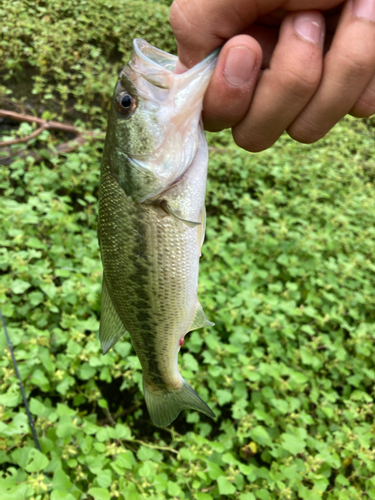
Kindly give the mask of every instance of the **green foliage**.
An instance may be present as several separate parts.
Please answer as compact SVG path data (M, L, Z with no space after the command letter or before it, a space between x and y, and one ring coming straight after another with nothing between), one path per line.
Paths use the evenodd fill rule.
M39 111L49 110L47 118L83 119L86 123L93 120L96 125L105 125L106 114L102 110L107 108L113 92L113 82L119 71L129 59L133 39L137 37L144 38L150 43L169 52L176 50L169 22L169 2L145 2L129 0L84 1L68 0L36 0L32 2L16 0L0 3L0 16L2 23L0 38L0 81L5 82L0 88L0 97L12 90L15 101L33 102Z
M6 318L42 451L36 451L3 332L0 337L0 491L3 500L75 500L87 498L97 500L189 499L288 500L350 500L375 498L374 424L375 332L373 323L375 275L372 257L375 251L374 136L364 123L347 118L317 145L302 146L284 137L271 149L255 156L236 148L227 132L209 135L211 149L207 201L207 236L201 261L199 298L215 327L188 334L179 359L182 374L219 416L215 422L196 412L184 412L167 431L151 426L141 390L141 370L128 336L103 357L99 349L98 326L102 272L97 240L97 200L102 144L89 142L64 157L48 157L38 165L30 154L0 169L0 306ZM87 105L87 117L104 123L105 109L91 109L95 78L107 83L98 91L107 99L111 93L115 74L108 50L90 74L90 50L105 45L117 22L129 23L133 30L121 33L129 48L137 22L146 39L169 50L173 44L167 24L154 28L142 20L148 15L139 2L55 2L21 4L30 14L24 17L20 2L2 3L7 27L19 10L20 23L2 34L1 50L19 54L17 65L25 64L28 45L37 72L41 72L42 49L49 33L52 48L46 61L48 82L66 81L77 112ZM56 142L46 131L28 147L40 154ZM70 82L66 79L72 46L80 50L82 60ZM55 16L56 31L37 29L45 16ZM9 63L7 90L23 72ZM82 99L74 94L79 74L88 86ZM153 3L146 7L167 17L167 8ZM120 20L121 6L133 12ZM66 44L60 44L65 22ZM67 65L55 66L59 56ZM54 111L44 96L46 109Z

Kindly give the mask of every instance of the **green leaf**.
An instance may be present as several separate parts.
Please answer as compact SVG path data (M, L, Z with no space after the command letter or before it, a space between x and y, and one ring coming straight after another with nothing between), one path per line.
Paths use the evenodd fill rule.
M74 496L70 493L63 491L54 489L51 493L51 497L50 495L51 500L76 500Z
M255 494L257 498L259 498L261 500L269 500L271 498L269 493L265 488L258 490Z
M338 474L336 477L335 482L339 485L345 486L349 486L350 484L349 480L342 474Z
M89 489L88 492L95 500L110 500L111 498L110 494L108 490L103 488L102 488L93 487Z
M28 456L28 460L25 469L28 472L38 472L43 470L49 465L49 461L47 457L42 453L36 449L32 449L29 453Z
M21 396L19 392L11 392L9 391L5 394L0 395L0 405L2 405L6 407L14 407L18 405L21 399Z
M102 399L99 400L98 403L99 406L108 410L108 404L106 400L102 398Z
M30 302L32 306L36 306L42 303L44 299L44 297L42 293L37 291L33 291L35 292L31 292L28 296Z
M259 426L255 426L250 432L250 435L253 440L257 443L263 446L272 446L272 443L268 432L263 426L257 425Z
M104 469L98 474L97 479L98 484L100 487L105 489L110 487L110 486L112 482L112 474L111 470L107 469Z
M208 462L207 463L207 472L210 478L214 480L219 478L219 477L223 476L223 473L222 469L215 463L210 461Z
M124 492L125 495L124 495L127 500L140 500L140 497L136 489L136 485L135 487L134 483L130 483L125 487Z
M137 453L137 456L140 461L150 460L154 460L157 461L162 460L162 455L157 450L153 449L147 447L142 445L139 449Z
M88 380L94 376L96 372L95 368L91 367L88 363L86 363L82 365L82 366L79 373L79 378L83 380Z
M232 400L232 392L228 390L217 390L216 393L219 405L222 406L228 403Z
M231 495L235 493L236 489L234 485L229 482L225 476L222 476L218 477L217 482L219 490L220 495Z
M36 369L33 373L31 377L31 383L39 387L44 391L48 390L50 386L48 378L47 378L42 370L38 369Z
M209 494L205 493L197 492L195 495L196 500L212 500L213 497Z
M65 416L60 417L58 425L57 424L56 434L58 437L63 438L71 437L77 433L77 429L75 425L73 423L69 416L65 415Z
M29 432L29 425L27 415L24 413L17 413L14 418L12 422L7 426L5 425L2 431L0 426L0 431L9 436L20 434L25 434Z
M284 449L293 455L296 455L304 451L306 445L305 441L298 437L290 434L285 433L281 435L282 441L282 445L283 449Z
M31 237L27 240L26 245L27 246L33 248L39 249L43 249L45 248L45 244L37 238L35 237Z
M135 460L133 456L131 451L127 450L126 451L117 456L116 459L113 464L111 463L112 468L114 465L120 469L120 474L123 474L125 470L132 470L132 469L135 464Z
M176 483L169 481L168 480L168 484L167 488L168 494L172 497L180 497L182 492L181 491L180 487Z
M122 424L116 424L115 428L111 428L110 431L110 437L114 439L119 439L130 440L132 437L130 428L126 425Z
M72 484L69 478L65 472L61 469L57 469L54 473L52 482L52 486L54 490L60 490L63 492L68 492L72 489Z
M18 294L23 294L26 290L30 288L30 283L20 279L15 279L12 284L11 287L13 293Z
M275 399L271 399L271 402L274 407L281 413L284 414L288 413L289 409L289 406L287 401L281 399L277 399L273 398Z
M42 290L47 296L49 298L52 300L55 298L57 291L57 290L56 286L52 283L47 283L40 285L40 287Z
M244 493L241 493L239 497L239 500L256 500L256 498L252 493L248 492Z

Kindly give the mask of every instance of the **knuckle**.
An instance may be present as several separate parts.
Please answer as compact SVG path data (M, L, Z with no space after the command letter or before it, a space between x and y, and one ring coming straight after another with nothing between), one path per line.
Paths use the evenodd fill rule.
M180 4L182 3L177 0L174 0L171 6L170 13L170 21L173 29L180 29L187 26L185 25L190 23L189 22L186 16L183 8Z
M170 13L170 21L172 29L175 35L180 41L184 42L189 40L193 34L199 32L197 29L197 18L192 16L191 15L191 7L187 4L186 0L174 0L171 6Z
M358 52L353 50L349 51L339 53L337 56L336 65L337 67L341 66L343 69L343 73L349 75L353 78L366 74L370 71L373 71L374 63L375 63L373 55L370 51L364 51Z
M292 94L293 97L300 99L304 99L311 96L315 91L319 83L320 79L320 71L305 68L301 67L299 71L291 68L280 73L280 85L288 89L288 93Z

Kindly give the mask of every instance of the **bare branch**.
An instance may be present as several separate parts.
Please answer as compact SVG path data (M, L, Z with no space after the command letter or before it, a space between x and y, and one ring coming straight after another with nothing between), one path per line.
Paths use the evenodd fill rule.
M36 123L41 126L45 126L45 129L52 130L58 130L76 135L80 135L81 132L74 126L58 122L45 120L45 119L38 118L31 115L25 115L1 109L0 110L0 117L7 118L15 121L32 123Z
M35 123L41 126L31 134L26 137L0 142L0 148L9 146L14 144L27 142L36 137L44 130L55 130L67 133L73 134L75 137L69 141L58 145L56 148L47 150L50 155L59 155L68 153L77 149L77 147L85 143L87 139L93 139L103 141L105 138L105 134L92 131L81 131L77 128L71 125L53 121L46 120L29 115L22 114L0 109L0 118L7 118L14 121L22 122ZM35 162L40 162L43 158L33 151L24 151L20 153L18 152L8 157L0 157L0 164L8 165L12 162L14 157L32 156Z
M29 135L23 138L14 139L7 141L0 142L0 147L3 147L11 145L20 143L27 142L36 137L47 128L44 125L39 128Z

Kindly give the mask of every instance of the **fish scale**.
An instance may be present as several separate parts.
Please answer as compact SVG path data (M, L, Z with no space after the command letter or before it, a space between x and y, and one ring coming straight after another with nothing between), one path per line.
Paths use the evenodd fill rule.
M132 73L127 67L120 76L109 117L106 141L102 164L99 198L99 239L104 272L100 329L100 338L104 354L128 331L142 367L145 398L152 421L159 426L168 426L183 409L196 409L213 418L213 412L180 375L177 360L182 338L191 330L212 325L207 319L197 299L199 260L204 233L204 202L208 160L207 145L199 118L204 91L200 91L200 102L192 121L193 130L187 129L185 136L179 129L177 136L180 141L188 140L179 145L185 149L175 153L177 178L173 179L173 164L168 156L160 161L160 144L157 154L153 152L139 159L140 144L152 145L152 137L139 137L135 144L136 154L131 152L132 120L138 133L147 134L147 124L154 123L158 116L141 115L149 108L154 113L157 106L147 104L153 89L147 80L147 64L156 66L150 55L156 50L158 64L166 56L170 68L171 56L150 46L144 41L134 41L135 54L132 58ZM165 69L168 82L176 81L186 93L186 88L182 84L191 78L191 74L175 76L162 66L160 71ZM124 93L128 104L132 98L139 105L130 113L121 110L121 97ZM137 56L141 59L143 73L137 74ZM208 76L213 72L212 56L207 65ZM176 138L172 136L166 141L169 146ZM147 58L141 51L142 47L147 47ZM204 87L209 83L205 73ZM159 129L168 131L166 124ZM167 105L163 94L163 106ZM160 120L167 114L162 112ZM157 102L157 89L154 98Z

